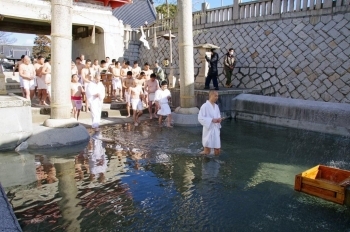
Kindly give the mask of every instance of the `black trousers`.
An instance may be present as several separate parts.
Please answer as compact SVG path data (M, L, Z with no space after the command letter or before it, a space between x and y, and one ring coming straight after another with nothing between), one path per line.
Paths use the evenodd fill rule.
M215 88L218 88L218 82L217 77L218 79L218 74L216 73L208 73L207 78L206 76L205 87L208 88L209 88L209 86L212 79L213 83L213 84Z

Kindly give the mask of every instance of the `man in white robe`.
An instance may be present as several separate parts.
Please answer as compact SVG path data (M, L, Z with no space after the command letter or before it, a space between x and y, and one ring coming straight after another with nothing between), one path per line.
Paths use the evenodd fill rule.
M201 107L198 116L198 120L203 126L202 139L202 143L205 150L201 154L209 155L212 149L214 149L214 154L219 156L221 146L220 137L220 132L221 124L220 124L222 120L219 108L215 103L218 99L218 92L213 90L209 92L209 99Z
M90 107L92 119L92 128L96 130L98 130L101 118L101 114L103 103L103 102L105 95L105 88L101 81L100 80L100 76L98 72L94 76L93 80L87 85L86 94L88 100L90 104Z

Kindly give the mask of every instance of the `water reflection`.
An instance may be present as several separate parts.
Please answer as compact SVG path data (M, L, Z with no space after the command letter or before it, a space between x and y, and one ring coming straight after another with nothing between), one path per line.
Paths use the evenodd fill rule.
M83 151L64 156L52 156L48 154L37 154L0 156L0 163L2 169L3 159L18 169L18 173L28 173L16 178L0 172L0 182L6 177L12 178L13 182L7 181L6 191L17 216L24 231L170 231L174 230L189 231L233 231L272 231L279 227L284 231L293 231L307 228L307 231L346 231L350 226L350 212L347 208L293 191L294 175L319 163L350 169L350 140L346 138L332 137L282 128L265 127L258 124L228 122L224 123L222 131L223 141L222 155L215 157L204 157L197 154L201 149L201 128L175 128L168 130L158 127L151 122L146 122L136 128L127 124L104 128L101 132L92 134L89 144Z

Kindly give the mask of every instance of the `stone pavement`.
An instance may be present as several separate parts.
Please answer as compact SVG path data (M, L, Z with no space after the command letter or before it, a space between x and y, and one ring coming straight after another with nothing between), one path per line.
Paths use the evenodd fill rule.
M110 104L104 104L103 111L107 111L108 113L108 117L106 118L102 118L101 121L101 126L106 125L117 124L132 123L133 121L132 117L126 117L126 111L125 109L115 110L111 110L110 108ZM49 109L44 107L33 106L32 109L32 115L33 127L34 127L43 123L46 119L50 118L49 111ZM92 122L90 113L88 112L81 111L80 114L78 122L82 125L88 128L91 127L91 122ZM140 120L145 120L149 118L148 111L146 108L143 115L140 118ZM47 113L45 114L40 114L40 110L43 113ZM131 109L131 113L132 115L132 111Z
M17 219L13 212L12 207L8 201L5 193L0 183L0 231L5 232L15 232L22 231Z

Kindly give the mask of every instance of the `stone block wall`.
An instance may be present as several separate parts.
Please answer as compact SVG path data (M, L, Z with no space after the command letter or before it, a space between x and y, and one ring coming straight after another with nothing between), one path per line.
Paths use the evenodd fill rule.
M322 15L322 12L307 15L297 11L291 17L267 18L258 22L253 21L245 23L235 24L224 23L208 24L202 29L194 29L194 45L205 43L211 43L222 47L218 52L220 58L219 65L219 81L221 85L225 84L225 77L223 73L223 57L229 48L234 48L237 64L234 71L233 84L240 88L254 88L262 90L264 95L277 96L299 99L333 102L350 102L350 19L349 8L344 7L344 11ZM140 63L148 62L152 63L156 60L162 60L169 57L169 42L160 38L158 42L158 48L152 48L148 50L141 45L140 50ZM178 75L178 51L177 38L175 38L173 48L174 65L177 69L174 73ZM198 51L194 49L194 62L195 72L201 66ZM148 38L149 44L153 44L153 38ZM175 29L173 34L177 35Z
M124 53L123 57L119 57L119 61L127 60L130 61L131 66L135 60L140 62L139 56L140 58L140 48L141 42L139 41L129 41L128 44L128 48L126 49L125 47L124 52ZM140 66L142 65L141 63Z

